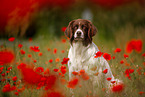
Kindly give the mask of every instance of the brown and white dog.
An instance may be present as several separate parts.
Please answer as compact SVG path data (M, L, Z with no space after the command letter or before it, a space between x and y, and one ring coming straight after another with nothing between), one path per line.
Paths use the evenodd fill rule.
M95 26L89 21L84 19L78 19L70 22L66 30L65 29L65 34L70 40L71 47L69 50L68 58L70 59L68 63L69 73L69 78L71 79L73 75L72 72L74 71L78 72L81 70L85 70L86 73L90 76L90 80L92 80L92 83L95 88L100 85L103 84L103 88L110 87L111 83L111 81L120 81L116 79L114 79L114 75L113 77L110 67L108 63L102 56L97 58L94 58L95 54L99 51L98 47L92 42L92 37L96 34L97 30ZM108 69L108 72L105 74L102 73L104 69ZM112 80L108 81L105 79L107 78L110 77L111 79ZM91 69L95 67L98 67L94 70ZM97 72L98 76L94 76Z

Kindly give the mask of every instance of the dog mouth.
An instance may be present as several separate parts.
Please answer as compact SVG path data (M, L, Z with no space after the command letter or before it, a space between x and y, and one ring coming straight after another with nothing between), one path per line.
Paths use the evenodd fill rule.
M78 37L74 38L74 40L83 40L83 38L81 37Z

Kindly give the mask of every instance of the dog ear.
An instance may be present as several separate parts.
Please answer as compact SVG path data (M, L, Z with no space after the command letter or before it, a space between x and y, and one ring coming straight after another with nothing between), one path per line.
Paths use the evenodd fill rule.
M89 39L92 40L92 37L95 36L96 32L97 34L97 28L89 21L87 22L89 22L88 26L89 24L88 35Z
M65 31L65 35L70 39L72 38L73 32L72 25L74 21L70 21L72 22L69 22L69 24L66 29Z

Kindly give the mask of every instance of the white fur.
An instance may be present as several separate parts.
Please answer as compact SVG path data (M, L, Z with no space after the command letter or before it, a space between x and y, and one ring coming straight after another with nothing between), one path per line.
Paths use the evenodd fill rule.
M82 30L80 28L76 30L74 36L74 38L78 37L77 34L78 31L82 32L81 33L81 34L80 38L84 38L84 34Z
M95 54L100 50L98 48L93 42L87 46L88 47L83 46L82 42L76 42L75 44L74 42L69 51L68 58L70 59L68 63L69 71L69 78L71 79L73 75L72 74L73 70L74 71L78 72L83 69L90 77L90 80L92 80L94 87L95 85L99 86L101 82L102 83L103 83L105 87L103 88L109 87L111 87L109 86L113 84L110 82L113 81L118 81L120 80L114 79L114 75L113 77L110 67L108 63L102 56L97 58L94 58ZM106 74L102 73L104 69L108 69L108 72ZM94 67L97 66L97 69L94 71L93 71L90 69ZM110 77L112 78L111 81L110 81L107 81L106 78L107 78ZM98 76L94 76L95 72L96 73L99 72Z

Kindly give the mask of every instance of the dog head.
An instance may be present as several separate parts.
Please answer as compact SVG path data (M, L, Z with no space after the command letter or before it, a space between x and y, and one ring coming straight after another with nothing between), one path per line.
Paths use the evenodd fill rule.
M82 42L84 46L86 46L90 43L92 43L92 37L96 34L97 30L95 26L88 20L82 19L79 19L71 21L65 31L65 35L70 39L71 44L75 42L81 41Z

